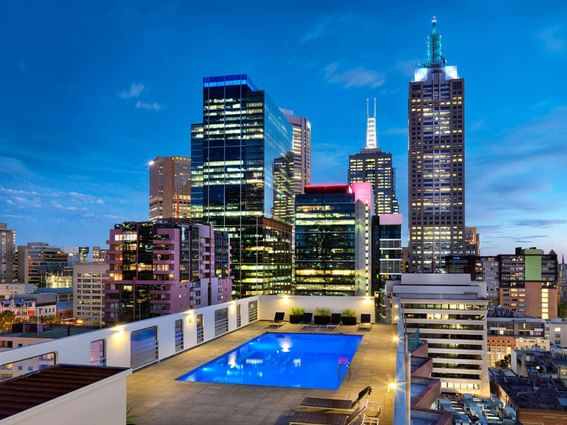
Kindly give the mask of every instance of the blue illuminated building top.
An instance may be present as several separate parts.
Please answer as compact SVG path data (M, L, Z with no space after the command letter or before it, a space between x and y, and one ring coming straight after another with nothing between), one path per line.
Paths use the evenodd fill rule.
M246 85L252 89L252 90L257 91L258 89L256 85L252 81L247 74L232 74L234 75L215 76L203 77L203 87L214 87L236 85Z

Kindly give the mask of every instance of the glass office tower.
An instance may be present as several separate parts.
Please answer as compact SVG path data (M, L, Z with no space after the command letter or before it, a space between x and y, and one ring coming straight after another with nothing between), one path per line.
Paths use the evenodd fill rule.
M274 167L279 170L278 160L285 157L291 149L292 128L278 108L273 105L263 90L258 89L246 74L203 78L203 122L191 126L192 185L192 218L229 232L231 247L231 261L233 269L233 295L237 297L267 293L289 293L291 289L291 225L271 216L274 211ZM278 188L283 199L292 187Z
M456 66L447 66L441 50L441 35L438 33L434 17L431 33L427 40L427 58L422 67L416 70L414 80L410 83L408 105L409 127L408 183L409 193L409 231L411 259L411 271L416 272L440 272L443 268L445 255L464 255L465 212L464 101L464 80L458 77Z
M294 294L299 295L368 295L370 291L370 223L373 211L371 186L365 182L354 186L348 185L329 185L305 186L305 194L295 195L295 279Z

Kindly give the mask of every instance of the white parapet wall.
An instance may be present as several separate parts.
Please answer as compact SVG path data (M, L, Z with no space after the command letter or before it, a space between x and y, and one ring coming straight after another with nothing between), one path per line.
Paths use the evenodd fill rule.
M153 327L157 327L158 351L158 357L156 361L162 360L180 352L197 346L197 316L202 314L203 322L203 339L201 343L205 343L217 337L215 329L215 311L224 309L228 309L228 333L248 325L258 319L250 320L249 307L253 304L259 305L257 296L187 311L129 323L57 339L0 352L0 366L50 353L55 353L57 363L85 365L91 364L90 356L91 343L104 339L106 366L131 367L131 334L135 331ZM183 320L183 350L176 352L175 335L175 324L178 319ZM237 326L237 320L238 305L240 305L240 326Z
M285 320L289 320L289 316L291 308L302 308L307 312L315 313L317 308L327 308L333 313L340 313L346 309L351 309L356 311L358 322L361 314L371 314L372 322L375 322L375 315L374 298L365 296L298 296L276 295L259 295L260 307L260 320L273 320L276 312L285 312Z

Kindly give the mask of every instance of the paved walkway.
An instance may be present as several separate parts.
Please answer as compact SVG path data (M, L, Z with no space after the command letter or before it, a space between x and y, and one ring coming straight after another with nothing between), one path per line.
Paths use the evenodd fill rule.
M388 325L373 325L372 331L356 331L356 327L340 327L332 333L355 333L365 335L351 365L351 376L346 376L338 391L238 385L230 385L175 381L177 377L225 353L246 341L266 331L267 322L258 322L247 327L136 372L128 378L128 407L133 410L136 425L177 425L222 424L275 425L286 424L294 408L307 396L317 396L354 399L359 391L369 384L373 389L370 401L380 403L382 407L381 424L391 424L393 417L393 393L388 392L387 386L395 378L395 346L392 340L394 328ZM302 332L297 325L286 324L277 330L283 332ZM308 332L317 332L311 328Z

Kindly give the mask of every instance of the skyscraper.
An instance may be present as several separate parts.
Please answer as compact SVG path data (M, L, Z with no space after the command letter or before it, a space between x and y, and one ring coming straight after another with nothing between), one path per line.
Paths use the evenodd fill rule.
M190 218L191 214L191 158L176 156L174 157L157 157L149 163L149 185L150 189L149 198L149 217L152 222L160 219L177 218Z
M284 115L292 127L293 182L293 193L298 194L303 193L304 186L311 184L311 122L305 117L294 115L293 111L282 109Z
M391 153L383 152L380 148L377 140L376 125L376 101L374 98L374 110L373 115L369 115L368 104L367 108L366 146L357 154L349 156L349 165L348 178L349 184L360 182L366 182L371 184L373 189L375 206L374 210L376 214L398 214L399 208L395 190L395 171L393 167Z
M15 234L15 231L8 229L6 224L0 222L0 283L11 283L14 279L15 276L14 271Z
M297 195L295 199L295 248L296 252L294 293L298 295L370 295L370 227L373 207L371 186L367 183L357 183L353 185L317 185L305 187L305 194Z
M192 218L214 225L215 229L226 230L230 236L234 282L233 287L235 297L265 293L289 293L291 289L291 224L274 216L274 179L280 179L273 174L279 170L285 175L285 166L281 162L292 148L292 128L279 109L275 107L263 90L258 89L246 74L211 77L205 77L203 81L203 123L192 124L191 146L192 168ZM293 188L284 185L278 188L280 199L287 199Z
M409 231L412 272L439 272L443 266L443 258L448 255L462 255L464 251L465 208L464 107L464 80L458 77L456 66L446 66L446 60L442 54L441 36L438 32L435 18L433 18L431 33L427 39L427 57L422 67L416 70L414 79L409 86L408 113L409 152L408 156L409 220Z

